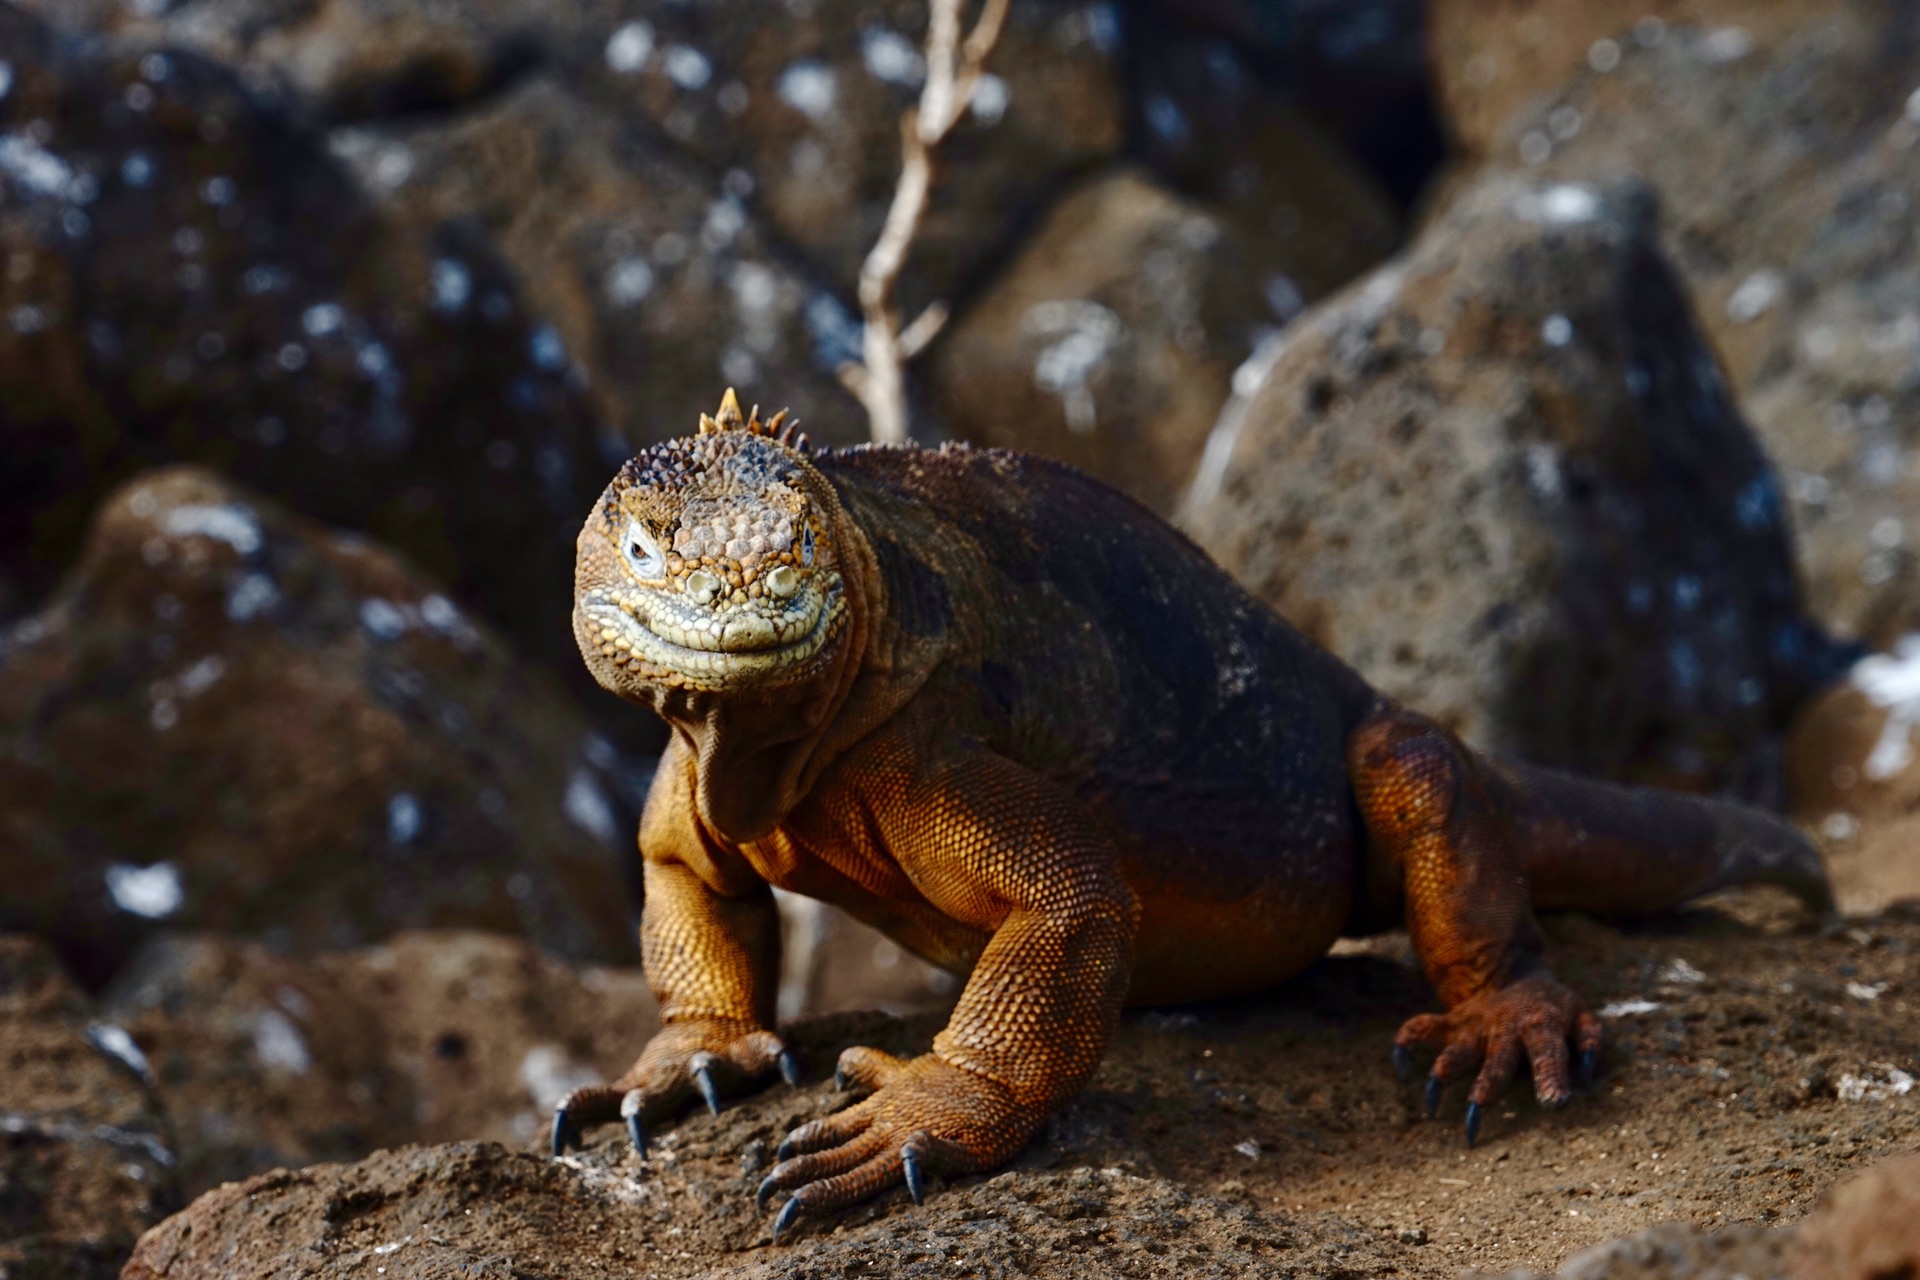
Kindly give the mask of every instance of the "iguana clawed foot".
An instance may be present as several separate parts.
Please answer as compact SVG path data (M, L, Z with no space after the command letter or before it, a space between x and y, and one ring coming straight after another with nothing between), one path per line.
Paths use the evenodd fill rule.
M562 1155L569 1145L578 1145L583 1127L619 1118L624 1121L635 1150L645 1158L647 1126L674 1113L697 1095L712 1113L719 1113L722 1097L755 1089L777 1070L790 1085L800 1082L799 1064L777 1035L748 1023L718 1020L690 1020L667 1025L652 1039L635 1065L612 1085L583 1087L568 1095L555 1111L552 1132L553 1155Z
M1041 1110L1023 1106L1005 1086L929 1053L906 1061L872 1048L854 1047L842 1053L835 1078L845 1087L872 1091L868 1097L841 1112L799 1126L778 1149L779 1163L760 1184L757 1199L763 1209L780 1190L792 1192L773 1224L775 1241L802 1214L827 1212L868 1198L903 1183L916 1203L923 1199L928 1173L967 1173L1000 1165L1023 1145L1045 1116Z
M1463 1130L1469 1147L1476 1141L1483 1109L1492 1103L1518 1070L1523 1056L1531 1062L1535 1093L1542 1106L1555 1109L1571 1100L1574 1090L1570 1051L1578 1056L1580 1085L1590 1085L1599 1061L1602 1037L1601 1024L1581 998L1545 971L1538 971L1466 1000L1444 1014L1421 1014L1405 1022L1396 1036L1392 1061L1403 1078L1411 1074L1413 1047L1437 1051L1424 1094L1427 1115L1436 1115L1446 1084L1473 1074Z

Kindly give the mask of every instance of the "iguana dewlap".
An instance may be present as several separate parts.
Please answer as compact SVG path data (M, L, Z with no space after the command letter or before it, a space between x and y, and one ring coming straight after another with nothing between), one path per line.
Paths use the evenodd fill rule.
M1009 1159L1096 1068L1123 1004L1199 999L1264 988L1302 969L1339 937L1404 925L1447 1012L1412 1018L1395 1037L1396 1061L1416 1047L1436 1050L1428 1091L1471 1076L1466 1131L1525 1060L1542 1103L1562 1104L1598 1059L1601 1024L1544 966L1532 908L1655 909L1732 882L1775 881L1822 905L1828 888L1816 853L1780 822L1717 802L1612 786L1492 760L1384 696L1241 589L1188 540L1129 498L1064 465L1002 451L873 447L813 453L779 424L743 419L731 393L697 436L658 445L625 465L589 516L578 543L574 628L585 660L606 689L657 711L673 729L642 819L644 961L665 1025L620 1081L574 1093L555 1116L556 1151L586 1124L621 1116L644 1151L644 1127L700 1094L708 1101L796 1068L772 1027L779 949L773 885L837 904L930 961L967 976L962 998L928 1054L909 1060L852 1048L838 1071L870 1097L791 1133L761 1193L793 1192L774 1228L904 1182L918 1199L926 1170L983 1171Z

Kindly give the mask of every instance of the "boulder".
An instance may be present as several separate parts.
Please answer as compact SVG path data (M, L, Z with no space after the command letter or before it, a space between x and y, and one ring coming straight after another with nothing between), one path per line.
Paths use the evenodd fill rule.
M1920 1151L1883 1162L1830 1190L1820 1209L1803 1224L1798 1233L1798 1275L1804 1280L1874 1280L1881 1277L1920 1274Z
M496 90L531 67L593 44L596 31L615 17L615 6L604 3L553 5L533 0L469 0L444 6L411 0L182 0L178 3L121 4L116 0L21 0L22 7L38 12L61 29L85 35L108 33L130 46L183 49L234 66L254 85L295 95L314 115L336 122L416 112L452 110Z
M900 169L900 117L923 87L927 5L919 0L812 0L769 22L758 0L720 0L700 5L654 5L610 33L594 74L616 112L643 117L710 167L751 188L771 230L807 254L848 299L893 197ZM909 311L976 286L1036 213L1072 178L1118 153L1126 137L1118 70L1118 21L1110 5L1015 0L974 107L943 148L938 182L902 281L902 303Z
M485 111L485 100L535 76L564 83L591 98L596 129L625 132L634 120L694 164L710 200L721 198L723 171L777 237L799 248L849 299L862 260L878 232L899 173L899 116L922 86L926 12L919 0L816 0L771 23L753 0L645 5L610 0L558 5L522 0L436 5L410 0L192 0L170 5L124 5L111 0L26 0L67 31L108 31L143 46L183 46L241 69L254 83L281 87L331 124L401 122L410 114ZM905 286L910 303L954 294L997 257L1023 219L1073 174L1118 152L1124 140L1124 112L1117 68L1118 20L1107 6L1018 0L994 55L988 88L947 149L944 182L917 244ZM509 181L494 198L534 196Z
M897 1015L950 1009L961 988L960 978L909 953L877 930L833 906L781 890L775 890L781 919L782 970L777 1009L782 1019L838 1012L878 1010Z
M1181 198L1138 171L1125 168L1096 178L1061 201L1005 271L963 317L936 350L932 379L937 405L958 434L977 442L1042 453L1081 466L1163 512L1170 510L1196 463L1237 368L1260 335L1285 325L1311 299L1332 290L1387 247L1391 218L1358 221L1364 233L1348 242L1331 206L1308 198L1295 208L1294 234L1258 233L1200 204ZM1378 214L1358 181L1322 158L1285 181L1305 191L1317 175L1343 191L1348 202Z
M1747 1223L1721 1228L1678 1222L1590 1247L1567 1260L1555 1274L1563 1280L1738 1280L1753 1276L1792 1276L1796 1280L1880 1280L1920 1270L1920 1153L1887 1159L1831 1189L1813 1214L1792 1227ZM1535 1272L1509 1272L1503 1280L1552 1280ZM1470 1273L1468 1280L1489 1280L1481 1273Z
M1787 789L1794 818L1820 843L1842 912L1870 912L1902 900L1920 901L1920 763L1913 736L1920 723L1920 637L1909 636L1888 653L1861 659L1846 677L1815 697L1798 715L1784 746Z
M479 932L406 932L377 947L292 960L258 945L204 935L165 937L145 946L102 996L103 1014L127 1030L152 1065L156 1089L177 1130L182 1179L191 1193L272 1169L363 1157L379 1147L480 1138L525 1146L545 1135L554 1103L576 1084L617 1076L657 1027L654 1001L636 968L571 967L521 940Z
M374 210L323 137L223 68L187 53L148 53L57 36L23 10L0 5L0 42L8 68L0 111L0 401L0 617L17 617L45 594L76 555L93 508L112 486L153 464L186 458L217 467L319 519L356 528L400 550L490 617L529 655L567 673L584 696L591 690L566 625L577 524L628 447L597 418L552 327L530 318L485 237L448 225L405 234Z
M1131 66L1136 135L1152 159L1236 142L1232 133L1219 131L1221 109L1237 102L1286 103L1306 112L1360 157L1402 208L1413 206L1445 150L1433 103L1425 35L1427 4L1422 0L1149 0L1128 9L1128 44L1147 52Z
M1466 189L1400 258L1295 323L1247 369L1244 388L1220 417L1183 513L1195 537L1250 588L1388 694L1437 717L1479 746L1591 772L1699 787L1774 775L1775 740L1802 699L1849 660L1803 613L1779 483L1735 406L1713 353L1692 322L1689 301L1657 245L1650 205L1638 190L1528 183L1497 175Z
M1337 4L1308 0L1296 18L1270 24L1288 31L1267 45L1249 39L1248 14L1219 14L1217 25L1233 32L1240 44L1192 31L1164 6L1142 6L1136 40L1154 52L1138 60L1136 154L1162 181L1218 210L1257 241L1277 241L1303 278L1299 287L1317 298L1385 258L1399 243L1400 203L1411 204L1413 192L1398 184L1420 180L1431 166L1417 158L1421 122L1432 122L1422 103L1397 101L1392 129L1404 154L1376 155L1372 166L1352 149L1353 132L1331 127L1306 87L1313 50L1349 41L1359 55L1359 31L1380 31L1396 49L1418 48L1416 6L1397 0ZM1381 108L1381 102L1365 104L1369 74L1349 66L1337 89L1316 102L1338 114L1342 107ZM1252 9L1230 2L1217 9Z
M1607 182L1622 174L1638 174L1661 198L1662 236L1758 436L1780 471L1811 610L1842 634L1865 637L1885 629L1887 612L1913 597L1920 571L1911 514L1920 496L1920 458L1912 444L1920 425L1920 246L1915 210L1920 201L1920 106L1912 101L1920 52L1920 10L1899 0L1799 0L1783 3L1694 0L1688 4L1640 6L1650 19L1634 24L1607 4L1539 6L1545 29L1599 40L1563 74L1548 75L1500 125L1489 154L1502 165L1527 167L1539 181ZM1518 26L1484 25L1489 57L1504 58ZM1442 54L1440 66L1472 66Z
M132 481L104 503L76 571L46 609L9 629L0 650L0 830L1 923L51 937L84 981L99 984L147 931L163 926L219 930L297 951L371 943L403 927L464 925L522 935L563 956L623 960L635 952L622 850L630 847L628 775L546 676L515 661L498 638L429 581L375 546L296 518L203 470L171 469Z
M362 1275L379 1258L388 1277L617 1277L634 1275L744 1280L816 1274L960 1274L959 1267L994 1267L988 1274L1075 1278L1097 1265L1105 1274L1168 1274L1203 1266L1218 1274L1311 1273L1329 1267L1378 1265L1388 1253L1361 1229L1333 1227L1305 1234L1291 1217L1111 1169L1003 1177L939 1197L905 1230L808 1240L793 1249L770 1249L765 1217L753 1210L753 1191L763 1165L738 1158L707 1158L698 1169L645 1178L620 1157L592 1156L553 1161L493 1145L467 1143L380 1153L362 1164L276 1172L213 1192L144 1238L122 1273L123 1280L201 1280L245 1271L268 1274L297 1265L316 1280ZM949 1264L935 1273L928 1258Z
M23 937L0 935L0 1273L17 1280L102 1280L115 1275L137 1236L182 1204L170 1128L147 1083L147 1067L125 1029L95 1018L83 996L43 943Z
M1841 7L1842 0L1642 0L1627 9L1606 0L1429 0L1426 17L1429 58L1436 93L1454 143L1472 159L1484 159L1508 142L1511 122L1556 95L1585 68L1610 73L1625 55L1660 44L1670 28L1741 30L1749 38L1774 39L1794 32Z
M689 433L727 385L790 411L821 444L850 443L866 439L866 419L832 371L857 348L857 325L839 302L763 232L748 200L751 183L728 189L555 79L537 76L467 113L424 123L402 121L335 133L334 144L389 220L423 239L460 227L494 249L523 287L529 303L546 319L555 367L576 369L586 397L625 440L642 443ZM603 464L592 474L603 485L610 469Z

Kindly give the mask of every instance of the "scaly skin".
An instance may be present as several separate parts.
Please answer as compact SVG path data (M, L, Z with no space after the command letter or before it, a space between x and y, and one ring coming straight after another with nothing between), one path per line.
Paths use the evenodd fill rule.
M1268 987L1305 967L1340 936L1404 924L1446 1010L1409 1019L1393 1045L1397 1066L1430 1048L1429 1108L1447 1082L1471 1076L1466 1134L1525 1059L1542 1103L1563 1104L1599 1059L1600 1023L1544 966L1533 906L1655 909L1727 883L1768 879L1829 904L1818 856L1784 825L1722 804L1596 784L1479 756L1431 721L1394 705L1244 592L1189 542L1139 505L1068 467L1000 451L869 448L814 454L781 425L742 417L731 392L696 437L655 447L616 476L579 535L575 627L583 655L604 687L663 716L673 730L642 820L644 958L665 1025L615 1084L576 1091L554 1117L556 1152L589 1124L621 1116L644 1154L645 1130L700 1095L708 1102L797 1069L772 1027L779 938L769 885L836 903L930 961L969 976L955 1012L928 1054L905 1062L867 1048L846 1051L838 1075L870 1096L789 1136L761 1193L791 1192L774 1229L905 1182L917 1201L928 1171L977 1172L1007 1161L1096 1068L1123 1005L1218 997Z

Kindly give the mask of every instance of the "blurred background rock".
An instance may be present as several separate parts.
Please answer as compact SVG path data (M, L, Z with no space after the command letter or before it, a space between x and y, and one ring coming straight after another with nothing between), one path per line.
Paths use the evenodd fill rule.
M404 1140L522 1139L555 1083L619 1069L653 1016L634 969L634 828L662 731L586 678L567 625L574 532L614 467L643 445L687 431L723 388L795 411L816 443L854 444L868 428L835 372L861 345L855 281L895 187L901 114L920 89L926 12L920 0L0 0L0 926L45 939L10 952L51 1062L90 1043L75 979L148 1058L53 1110L164 1142L179 1164L99 1193L104 1237L51 1228L90 1267L184 1187ZM1379 683L1485 745L1547 762L1782 806L1828 848L1850 911L1920 894L1911 734L1920 716L1920 504L1919 9L1884 0L1019 0L971 112L942 152L937 190L899 287L906 313L943 299L954 317L908 378L914 433L1061 456L1175 518L1258 594ZM780 1011L940 1008L955 982L833 910L782 897L789 953ZM59 1200L60 1163L19 1175Z

